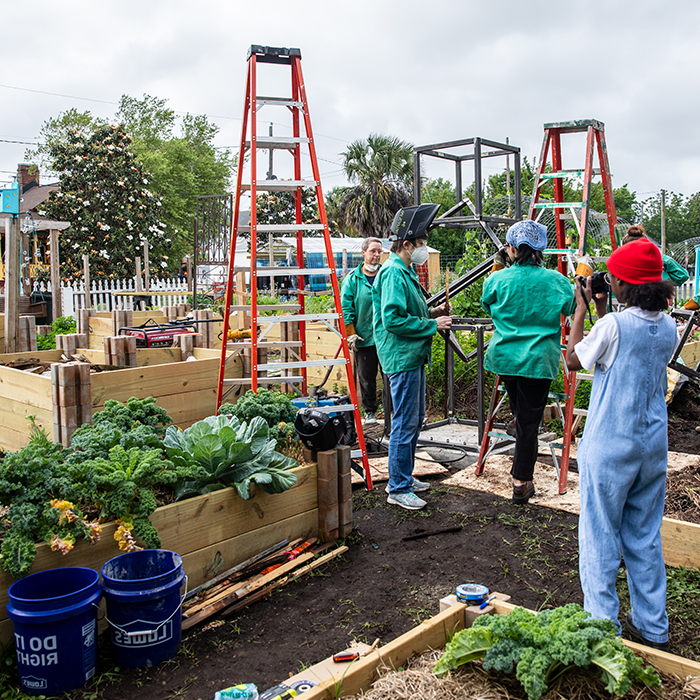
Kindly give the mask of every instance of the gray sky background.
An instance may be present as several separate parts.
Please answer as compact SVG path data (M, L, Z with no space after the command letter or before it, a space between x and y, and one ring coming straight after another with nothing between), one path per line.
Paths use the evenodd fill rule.
M248 2L217 0L108 0L35 0L31 3L4 3L0 59L0 180L9 181L27 146L6 141L36 141L43 121L73 107L106 117L113 115L122 93L139 98L145 93L165 99L175 111L206 115L221 128L215 145L238 148L245 91L246 53L251 43L300 48L324 191L344 183L340 154L351 141L382 132L421 145L476 136L516 144L531 161L538 156L545 122L589 118L604 121L614 187L626 184L643 200L663 188L688 195L700 191L700 40L700 4L694 0L590 0L584 3L565 0L356 0L352 3L327 0L269 0ZM564 167L583 167L584 143L571 136L564 151ZM276 67L267 94L286 94L289 89L288 68ZM285 134L287 119L279 111L261 114L261 124L275 122L275 133ZM450 171L430 158L426 175L450 177ZM505 162L495 158L485 174L504 169Z

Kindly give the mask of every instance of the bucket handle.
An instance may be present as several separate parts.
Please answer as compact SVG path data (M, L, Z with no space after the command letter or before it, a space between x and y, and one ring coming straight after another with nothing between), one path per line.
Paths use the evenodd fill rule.
M109 625L118 630L127 637L131 637L141 635L145 633L149 633L156 632L173 618L177 612L181 610L187 594L188 588L188 576L185 574L185 591L178 606L176 608L163 622L159 623L156 628L147 630L131 631L131 632L124 629L110 620L102 609L93 602L93 605L107 622ZM135 619L134 623L140 622L146 624L154 624L154 622L140 619Z

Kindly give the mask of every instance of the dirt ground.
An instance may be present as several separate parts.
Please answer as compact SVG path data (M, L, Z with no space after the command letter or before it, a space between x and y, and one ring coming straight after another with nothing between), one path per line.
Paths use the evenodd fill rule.
M455 465L447 465L447 473L427 478L434 485L427 497L428 505L423 511L411 512L387 505L382 483L370 493L359 485L354 489L355 531L347 542L350 551L304 579L283 588L232 617L222 617L184 633L182 649L174 660L154 669L115 673L106 650L102 650L99 668L103 671L100 684L72 694L71 698L116 700L181 698L185 700L213 700L215 691L237 683L252 682L262 691L357 641L387 643L439 611L439 599L453 592L459 583L476 582L511 596L511 602L533 609L583 601L577 571L577 514L537 504L513 506L505 488L500 495L457 485ZM670 447L679 468L670 470L668 491L672 517L700 522L700 504L697 497L700 480L700 454L700 415L698 390L689 384L682 388L670 411ZM672 621L671 648L690 645L683 626ZM460 531L405 541L405 537L460 526ZM555 489L553 470L545 455L541 467ZM489 473L498 475L499 469L490 464ZM570 473L572 489L577 474Z

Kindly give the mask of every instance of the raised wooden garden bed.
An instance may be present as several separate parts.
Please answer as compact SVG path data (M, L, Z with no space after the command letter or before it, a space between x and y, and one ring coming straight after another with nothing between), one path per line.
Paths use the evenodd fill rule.
M383 665L395 670L403 667L412 656L431 650L443 648L449 639L457 632L471 625L476 616L487 613L503 614L508 615L516 606L502 600L495 600L482 612L477 607L456 603L398 638L348 665L324 663L322 671L326 678L304 693L305 700L331 700L344 696L355 695L368 688L378 678L378 669ZM700 663L624 640L625 644L637 653L644 653L645 658L662 672L684 678L690 676L700 676ZM306 676L313 675L314 666L304 672Z
M284 539L315 538L319 532L319 522L317 464L296 467L297 483L290 489L280 494L267 494L253 486L254 496L250 501L242 500L235 490L230 488L158 508L150 519L159 532L162 548L179 553L182 557L190 588L197 586ZM115 529L114 522L103 525L101 540L93 547L81 540L66 556L51 551L49 545L39 544L31 572L67 566L85 566L99 571L105 562L122 553L113 537ZM0 569L0 643L4 646L12 642L12 625L6 615L7 591L15 579Z
M137 350L137 367L89 374L89 384L82 386L80 400L83 405L91 404L92 412L100 411L109 398L125 402L132 396L141 399L152 396L160 406L166 410L177 426L184 428L215 413L220 352L212 349L194 348L193 355L197 361L181 362L180 349L161 348ZM73 416L71 410L78 398L57 398L55 392L58 378L32 374L9 367L0 367L0 449L16 451L27 445L30 433L29 415L36 415L36 423L45 429L48 435L67 444L66 435L83 421L79 415ZM36 352L0 355L0 365L18 359L37 358L48 363L60 361L61 350ZM104 352L76 349L93 362L104 361ZM241 361L229 363L227 377L241 376ZM92 416L86 414L88 422Z

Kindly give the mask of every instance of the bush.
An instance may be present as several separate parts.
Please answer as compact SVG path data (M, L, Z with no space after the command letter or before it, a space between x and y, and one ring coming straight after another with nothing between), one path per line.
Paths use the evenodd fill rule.
M55 339L56 335L72 334L76 332L76 321L71 317L59 317L52 322L51 327L51 332L44 336L37 335L37 350L51 350L56 348L56 343Z

